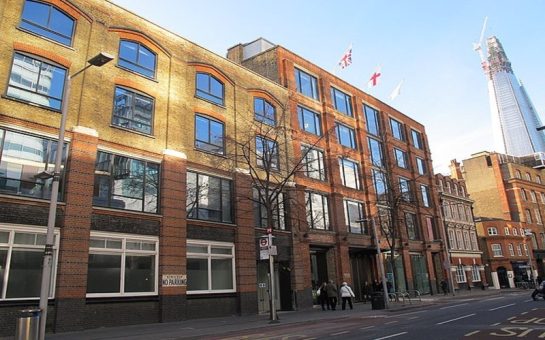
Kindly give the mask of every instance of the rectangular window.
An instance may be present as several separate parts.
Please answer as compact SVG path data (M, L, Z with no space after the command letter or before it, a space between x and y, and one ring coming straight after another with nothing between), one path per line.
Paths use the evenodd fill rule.
M277 171L279 170L279 157L278 142L259 136L256 136L256 158L257 166L264 169L268 171L272 170Z
M158 213L159 183L159 164L98 151L95 167L95 174L93 204L97 206L153 213Z
M416 215L411 213L405 213L405 221L409 240L418 240L420 239L420 235L417 222Z
M223 155L225 153L224 142L224 124L220 122L199 114L195 114L195 147L200 150L211 153Z
M472 248L474 250L479 250L479 248L478 246L476 232L472 231L470 233Z
M230 180L189 171L187 173L187 208L188 218L229 223L233 223L232 210L232 185Z
M522 249L520 244L516 246L518 247L517 248L518 256L522 256Z
M329 230L329 222L328 201L327 197L318 193L306 192L306 205L307 221L310 229L325 230Z
M526 218L526 222L528 223L532 223L532 218L531 211L528 209L526 209L525 212Z
M331 98L333 105L334 108L338 111L348 116L353 117L352 109L351 104L351 96L333 87L331 87Z
M428 207L430 207L430 199L429 190L428 186L424 185L420 185L420 188L423 206Z
M0 129L0 193L11 195L23 196L44 199L49 199L51 195L52 176L48 176L53 173L56 154L57 144L55 140ZM63 186L65 173L64 169L66 164L68 144L65 142L61 162L61 177L59 191L59 199L62 200Z
M523 244L524 252L525 252L525 256L528 256L528 248L527 244Z
M37 299L40 295L41 282L44 248L46 240L46 228L32 227L22 227L0 224L0 301L6 300L27 299ZM54 298L56 272L57 268L58 249L59 241L58 232L55 230L52 265L52 272L50 285L49 298Z
M324 160L324 155L323 151L313 148L308 146L302 145L301 150L303 157L302 162L302 169L305 176L322 181L326 181L326 174Z
M461 230L457 230L456 232L457 242L459 249L464 249L464 244L462 231Z
M388 188L388 184L386 180L386 175L384 172L374 169L372 171L373 178L373 182L377 196L377 200L379 201L383 201L387 199L386 195L387 193Z
M508 249L510 256L515 256L515 254L513 244L509 243L511 244L508 244Z
M380 136L380 127L378 111L373 108L366 105L364 105L365 116L367 125L367 132L371 134L376 136Z
M448 232L450 247L452 249L458 249L456 241L455 234L454 230L448 230Z
M413 129L411 129L411 133L413 144L416 148L421 149L423 149L423 142L421 133Z
M53 5L37 1L26 0L21 17L20 28L27 30L67 46L71 46L74 32L75 20L71 17Z
M379 141L373 138L368 138L368 142L369 146L371 161L373 166L380 167L384 167L383 155L382 148L382 143Z
M319 95L318 91L317 78L295 67L295 74L296 88L298 92L306 96L319 101Z
M358 164L355 162L347 159L341 158L339 161L341 181L344 186L356 189L360 188Z
M363 212L363 203L349 200L344 200L345 216L345 222L347 226L348 232L358 234L366 234L368 233L365 227L365 223L361 221L364 217Z
M490 227L486 230L488 231L488 235L491 236L498 235L498 233L497 228L494 227Z
M416 161L418 173L420 175L424 175L427 173L427 169L426 164L424 160L418 157L416 157Z
M274 126L276 123L276 111L274 106L266 100L258 97L254 97L254 114L255 120L271 126Z
M408 169L408 163L407 154L405 151L395 148L394 149L394 153L396 161L397 166L401 168Z
M67 75L67 69L59 67L20 53L15 53L14 56L6 96L32 103L55 110L60 111L62 104L65 79Z
M113 125L125 128L146 134L152 134L154 106L154 102L153 98L125 89L120 87L116 87L115 90L114 105L112 123Z
M158 238L153 236L147 236L96 232L92 231L89 243L89 255L87 285L87 297L158 295Z
M479 269L479 266L474 264L473 266L472 264L472 274L473 282L479 282L481 281L481 277Z
M469 236L469 232L465 230L464 231L464 237L465 249L470 250L471 250L471 241Z
M393 137L399 140L405 141L404 125L400 122L392 118L390 118L390 124Z
M351 128L343 124L338 123L337 122L335 126L336 130L337 138L340 144L347 147L354 149L356 149L356 144L355 133L354 129Z
M187 290L188 294L225 293L231 293L236 291L235 258L235 247L233 243L215 242L200 240L187 240Z
M410 181L407 179L399 177L399 188L401 196L402 199L407 202L411 202L413 198L412 191L411 193Z
M541 225L542 223L543 225L542 220L540 212L538 208L536 208L535 207L534 212L536 219L536 223Z
M320 136L321 134L321 128L320 117L319 113L313 111L303 107L298 106L297 111L298 109L298 116L299 124L300 128L307 132Z
M456 279L458 283L466 283L467 281L466 275L464 270L464 266L463 265L460 265L456 266Z
M496 257L502 257L503 255L502 251L501 244L492 244L491 247L493 256Z
M279 230L285 230L285 219L284 198L282 193L277 193L272 191L266 192L264 188L253 188L254 212L254 219L256 227L266 228L269 227L268 218L268 210L271 210L272 220L272 228ZM268 200L266 199L268 194Z

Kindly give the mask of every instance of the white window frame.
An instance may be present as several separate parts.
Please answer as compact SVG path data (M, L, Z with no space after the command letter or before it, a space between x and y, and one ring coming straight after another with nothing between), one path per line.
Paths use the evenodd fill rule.
M203 246L207 246L207 253L192 253L187 250L187 258L200 259L207 259L208 263L208 290L191 290L187 289L187 295L198 294L207 294L230 293L236 292L236 273L235 250L235 243L226 242L208 241L204 240L188 239L187 242L187 249L190 245ZM218 289L214 290L211 288L212 280L212 269L211 263L212 259L228 259L231 258L232 268L232 289ZM231 254L213 254L211 249L215 247L218 248L231 249Z
M475 264L473 264L472 267L472 274L473 282L479 282L481 281L481 277L479 269L479 266Z
M517 228L513 228L512 232L514 236L518 236L518 229Z
M458 248L455 235L455 231L451 229L449 229L448 232L450 244L451 249L456 249Z
M465 230L463 232L464 235L465 249L470 250L471 250L471 243L469 235L469 231Z
M464 249L464 245L463 234L461 230L457 230L456 233L456 237L459 249Z
M464 266L460 264L461 265L456 266L456 279L457 283L466 283L467 281L466 272L465 274Z
M527 253L529 252L527 244L523 244L524 251L526 256L530 255Z
M530 193L530 197L532 202L537 203L537 200L535 191L531 190Z
M149 296L158 295L159 277L159 238L156 236L147 236L143 235L105 232L91 231L90 236L90 242L92 238L100 238L122 242L121 249L103 248L92 248L89 242L89 254L117 255L121 255L120 274L120 288L118 293L87 293L86 297L90 298L97 297L118 297L141 296ZM155 270L154 274L155 280L154 291L144 292L133 292L125 293L125 264L127 255L155 255ZM150 242L155 244L155 250L144 250L126 249L126 245L127 241L137 241Z
M476 232L472 231L470 233L472 248L474 250L479 250L478 243L477 239Z
M518 256L522 256L522 249L520 244L518 244L517 247L517 252Z
M502 249L501 244L491 244L491 248L493 256L494 257L503 257L503 253Z
M20 245L14 244L15 233L19 232L24 233L32 233L45 236L48 228L40 226L32 226L13 224L8 224L0 223L0 231L8 232L8 243L0 243L0 249L7 249L8 251L5 271L3 281L4 285L0 287L0 301L34 300L38 300L40 296L33 297L11 298L6 298L7 290L7 286L9 279L12 250L23 250L40 252L42 255L45 248L45 244L41 245ZM48 297L49 299L54 298L55 294L56 279L58 260L58 255L60 232L57 227L54 231L54 236L53 255L51 273L50 291Z
M498 232L496 227L489 227L487 230L489 236L493 236L498 235Z
M504 227L504 233L507 237L508 236L510 235L509 228L510 227Z
M509 255L511 256L515 256L515 254L513 244L509 243L508 246Z
M536 223L540 225L543 225L542 220L540 212L538 208L534 208L534 212L536 219Z

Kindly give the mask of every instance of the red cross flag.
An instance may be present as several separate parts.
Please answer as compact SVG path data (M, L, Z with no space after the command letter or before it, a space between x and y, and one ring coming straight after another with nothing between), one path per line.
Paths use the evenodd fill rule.
M381 75L381 67L379 66L371 76L368 82L368 87L371 88L372 88L378 85Z
M341 58L338 64L341 69L343 69L351 65L352 61L352 44L350 44L350 45L346 51Z

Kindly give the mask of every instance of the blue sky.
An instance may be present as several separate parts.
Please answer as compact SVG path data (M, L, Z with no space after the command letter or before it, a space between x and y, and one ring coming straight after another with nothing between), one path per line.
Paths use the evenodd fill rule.
M229 47L263 37L292 51L331 72L348 46L353 44L353 64L344 70L337 72L337 76L391 105L398 110L425 125L436 172L448 173L450 159L462 160L482 150L494 151L486 79L481 70L479 56L472 50L472 43L478 41L484 17L489 16L485 38L495 34L503 45L517 77L522 80L535 107L545 124L545 0L459 0L453 1L419 0L405 1L381 0L328 1L320 0L154 0L112 0L117 4L224 57ZM382 80L378 87L370 90L366 86L367 80L378 64L382 66ZM405 80L400 95L392 102L388 96L401 79Z

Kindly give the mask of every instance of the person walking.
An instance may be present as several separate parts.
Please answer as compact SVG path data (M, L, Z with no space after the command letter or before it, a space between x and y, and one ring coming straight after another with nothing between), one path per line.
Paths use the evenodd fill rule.
M368 299L369 301L372 290L372 286L366 280L363 286L362 291L363 302L366 303Z
M326 287L326 290L331 310L336 310L338 292L337 288L333 281L334 280L330 280Z
M447 295L448 290L448 286L447 282L443 279L442 281L441 279L440 285L442 290L445 296L446 295Z
M327 310L330 310L330 308L327 291L327 283L328 282L324 281L318 290L318 301L320 304L323 311L325 311L327 306Z
M347 301L351 310L353 309L352 298L356 296L355 295L352 290L350 286L348 286L347 282L343 282L341 287L340 289L340 293L342 300L342 310L346 310L346 303Z

